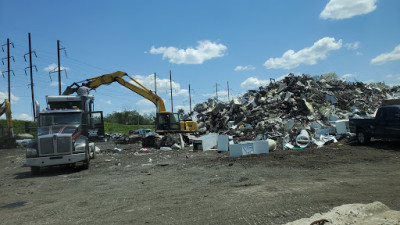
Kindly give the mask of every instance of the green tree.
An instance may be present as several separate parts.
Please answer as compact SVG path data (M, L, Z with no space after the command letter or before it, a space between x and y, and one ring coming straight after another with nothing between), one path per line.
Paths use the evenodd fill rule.
M105 116L104 121L106 122L110 122L128 125L135 125L139 124L144 125L153 125L156 119L152 116L147 114L140 115L136 110L124 110L126 111L118 112L114 112Z

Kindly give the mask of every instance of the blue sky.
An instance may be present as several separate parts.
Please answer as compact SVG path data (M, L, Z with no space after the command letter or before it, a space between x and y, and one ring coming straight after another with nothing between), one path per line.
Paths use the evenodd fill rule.
M61 64L68 71L62 75L63 89L74 82L120 70L132 75L150 89L154 89L153 73L157 73L158 92L165 101L167 109L171 110L169 90L169 71L172 71L174 103L174 112L179 108L189 111L188 84L192 87L192 106L214 96L217 85L219 99L227 100L227 82L229 82L231 97L266 84L270 78L278 78L289 73L319 75L328 72L334 72L350 81L358 80L366 82L383 81L389 84L400 84L400 0L315 0L301 1L296 0L274 1L213 1L209 0L197 1L63 1L12 1L0 0L0 43L5 44L8 37L15 47L10 50L15 59L10 65L15 74L11 79L13 119L32 119L30 80L23 70L28 66L23 57L28 51L28 31L32 36L32 46L38 57L33 59L33 64L37 66L38 72L34 72L34 84L35 98L45 107L45 96L58 94L57 73L48 74L57 61L57 39L66 48L67 56L62 53ZM95 96L97 109L109 113L126 109L133 109L144 113L155 112L155 107L141 97L115 83L92 92ZM0 77L0 101L7 97L7 73ZM6 60L4 65L0 64L0 71L6 71ZM0 51L0 58L6 57L6 52Z

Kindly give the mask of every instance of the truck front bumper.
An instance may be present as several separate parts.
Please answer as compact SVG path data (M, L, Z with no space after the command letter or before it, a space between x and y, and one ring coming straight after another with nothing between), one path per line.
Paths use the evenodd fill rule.
M27 158L24 164L24 166L48 166L65 164L69 164L77 162L83 161L87 158L85 153L80 153L76 154L68 155L50 156L34 158Z

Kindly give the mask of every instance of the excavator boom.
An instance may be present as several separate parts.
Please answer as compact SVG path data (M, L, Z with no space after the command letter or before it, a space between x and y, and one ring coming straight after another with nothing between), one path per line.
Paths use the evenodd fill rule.
M124 72L118 71L113 73L95 77L87 79L77 83L83 83L80 85L76 83L71 85L64 91L63 95L73 94L81 86L89 87L92 91L102 85L107 85L112 83L116 81L125 87L135 92L145 98L149 100L155 104L159 112L166 112L164 101L159 96L155 94L126 73ZM138 85L138 86L124 80L123 77L125 76L129 77L132 81ZM73 86L77 86L77 88L73 88Z
M136 93L149 100L155 104L157 108L156 123L156 131L160 133L176 132L180 132L184 133L189 132L193 132L197 131L197 123L193 121L179 121L179 119L174 113L168 112L166 110L164 102L161 97L160 97L144 86L125 72L119 71L112 73L87 79L78 83L74 83L66 88L62 95L68 95L79 91L78 89L82 87L86 87L92 90L97 88L103 85L108 85L114 82L118 82L118 83ZM129 82L123 79L124 75L130 78L132 82Z

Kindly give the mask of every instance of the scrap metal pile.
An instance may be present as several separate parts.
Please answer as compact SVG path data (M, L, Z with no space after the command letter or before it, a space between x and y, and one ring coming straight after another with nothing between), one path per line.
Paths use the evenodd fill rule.
M226 103L210 99L206 102L196 105L194 109L197 114L200 134L211 133L223 133L231 135L238 141L251 140L266 136L277 141L279 146L294 146L299 135L308 136L309 141L321 146L330 140L343 137L343 133L336 132L334 123L341 120L345 122L350 117L363 117L373 115L384 99L393 98L399 87L390 88L381 83L368 84L360 82L348 82L338 79L336 73L328 73L317 77L306 75L297 76L291 73L280 81L272 82L267 86L262 86L257 90L251 90L240 97ZM304 147L309 145L297 144L297 146Z

